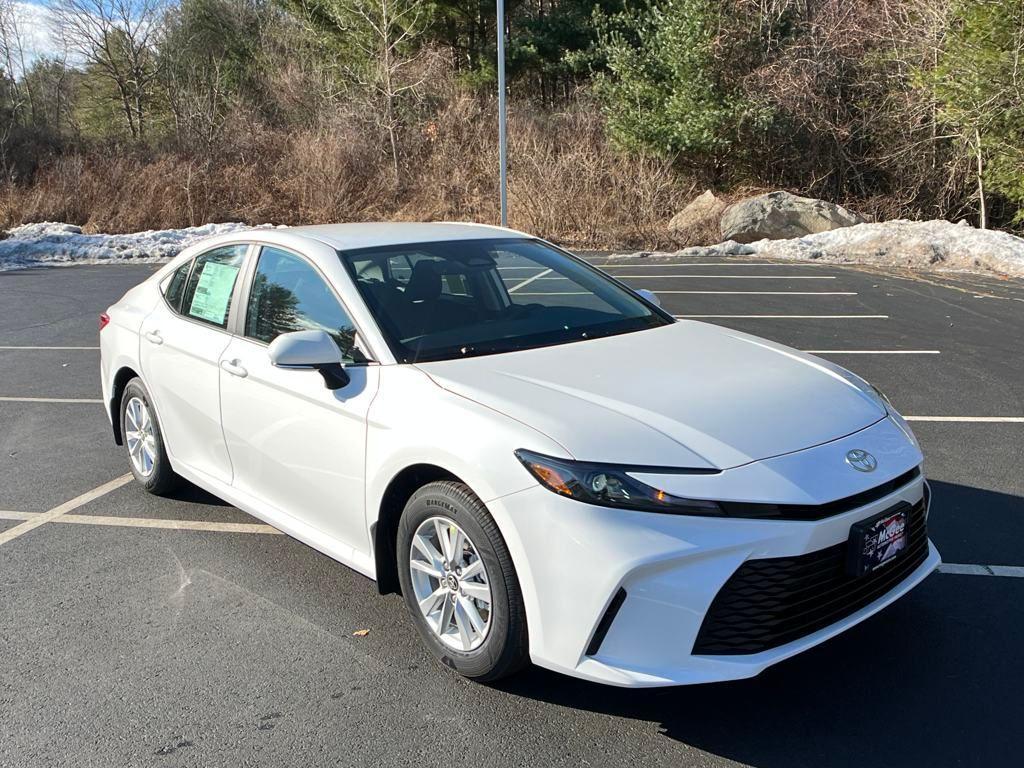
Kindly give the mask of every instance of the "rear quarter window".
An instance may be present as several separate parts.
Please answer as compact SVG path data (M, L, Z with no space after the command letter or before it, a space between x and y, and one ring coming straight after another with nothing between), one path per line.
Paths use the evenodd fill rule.
M181 302L188 277L193 262L191 260L186 262L179 267L167 278L163 282L161 287L166 301L175 311L180 313L181 309Z

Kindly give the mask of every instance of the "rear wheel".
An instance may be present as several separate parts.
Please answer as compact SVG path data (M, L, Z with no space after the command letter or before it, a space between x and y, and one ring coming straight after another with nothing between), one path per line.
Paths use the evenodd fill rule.
M520 670L528 661L527 627L522 597L510 556L495 522L479 499L462 483L444 481L428 484L415 493L406 505L398 530L397 565L403 593L414 622L433 656L466 677L484 682L496 680Z
M147 391L140 378L133 378L126 386L122 396L120 411L121 432L128 456L130 468L136 480L149 492L158 495L166 494L179 485L181 479L171 468L163 440L161 429Z

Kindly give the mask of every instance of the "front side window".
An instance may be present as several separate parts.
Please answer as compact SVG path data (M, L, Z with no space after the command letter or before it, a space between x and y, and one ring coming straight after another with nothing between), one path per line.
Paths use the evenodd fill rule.
M191 318L222 328L226 328L235 284L247 251L248 245L230 245L214 249L197 257L183 293L181 301L181 313Z
M355 336L355 326L321 275L305 260L293 254L271 247L263 247L260 254L247 308L245 333L247 337L269 344L280 334L305 330L322 330L330 334L338 345L344 359L351 359Z
M504 238L450 241L380 247L340 252L341 258L397 358L404 362L422 362L513 351L641 330L670 323L670 319L593 268L537 240Z

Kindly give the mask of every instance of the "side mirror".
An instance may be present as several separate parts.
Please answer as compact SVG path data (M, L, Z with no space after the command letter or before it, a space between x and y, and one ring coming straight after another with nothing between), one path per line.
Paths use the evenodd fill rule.
M276 367L287 369L315 369L322 375L328 389L337 390L349 383L350 377L344 368L338 346L329 334L321 330L310 330L282 334L273 340L267 350L272 364Z
M661 302L655 293L646 289L637 289L636 293L650 303L658 307L661 307Z

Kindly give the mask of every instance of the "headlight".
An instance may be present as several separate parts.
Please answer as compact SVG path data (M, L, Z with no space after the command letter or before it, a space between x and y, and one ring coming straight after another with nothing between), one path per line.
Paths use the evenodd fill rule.
M543 486L554 493L586 503L601 506L684 515L721 516L725 514L720 505L713 501L680 498L643 483L629 476L626 472L651 472L647 469L618 467L612 465L580 462L549 457L521 449L514 454ZM669 473L673 470L657 470Z

